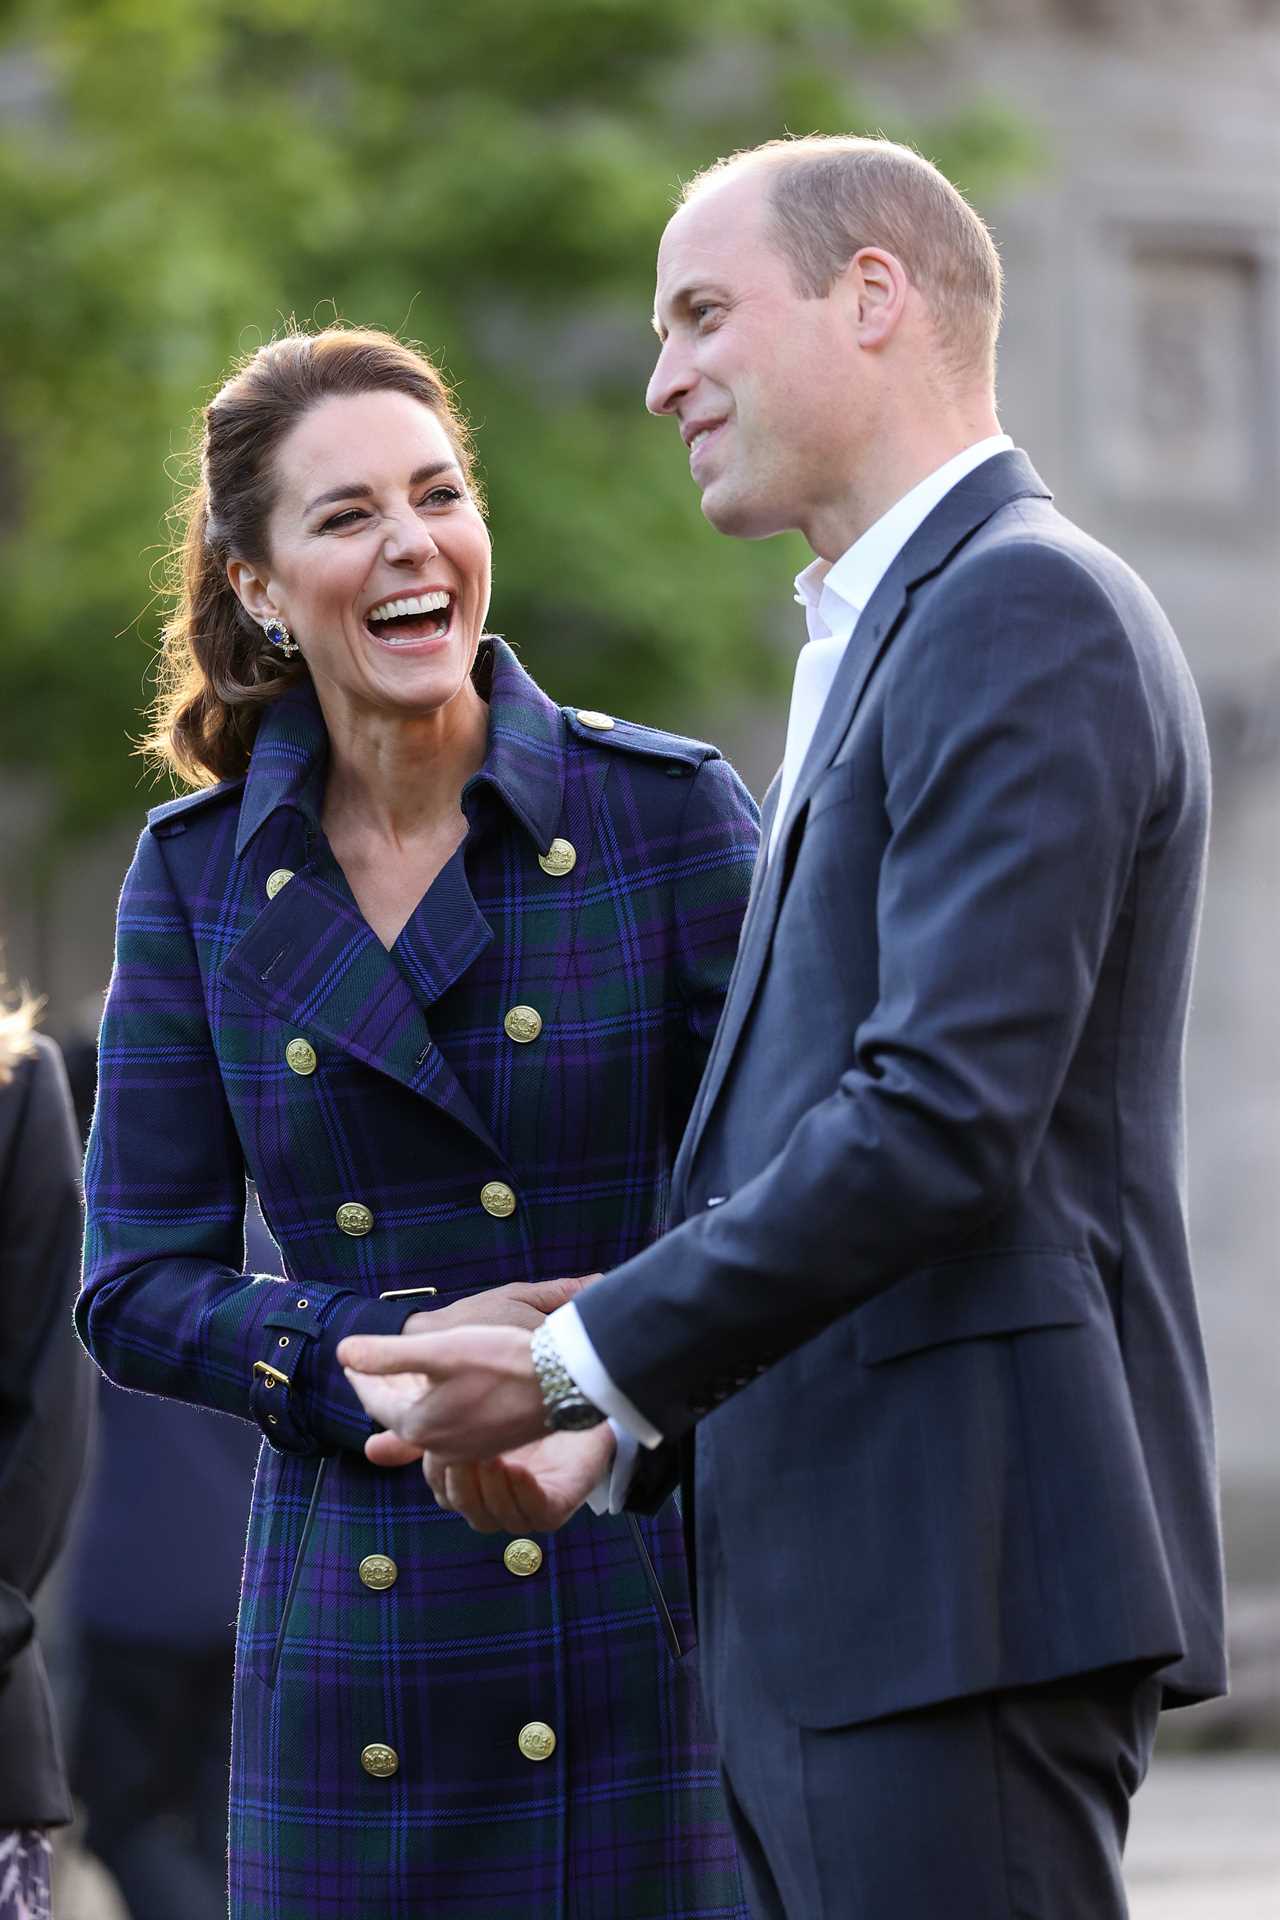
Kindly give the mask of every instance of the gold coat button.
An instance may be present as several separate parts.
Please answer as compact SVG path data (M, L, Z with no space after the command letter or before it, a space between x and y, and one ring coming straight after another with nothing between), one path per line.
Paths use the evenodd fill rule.
M399 1756L393 1748L382 1743L370 1743L363 1748L360 1758L363 1769L374 1778L388 1778L395 1774L399 1766Z
M510 1541L504 1551L504 1563L508 1571L518 1577L524 1578L537 1574L543 1563L543 1551L536 1542L528 1538L518 1537Z
M537 1039L542 1030L543 1022L540 1014L535 1008L525 1005L516 1005L509 1009L504 1018L504 1030L511 1040L519 1044L527 1044Z
M556 1735L549 1725L540 1721L530 1721L519 1731L517 1742L519 1750L524 1757L530 1761L539 1762L549 1759L554 1752L557 1744Z
M290 1040L285 1049L286 1063L294 1073L300 1076L308 1076L315 1072L317 1064L317 1054L307 1040L299 1036Z
M265 884L265 889L268 900L273 899L276 895L294 876L293 870L285 868L278 868L270 873Z
M605 731L614 729L615 723L613 718L600 712L592 710L577 710L577 718L580 724L594 730Z
M374 1221L374 1217L371 1211L361 1203L352 1202L344 1204L337 1209L335 1217L339 1229L345 1234L351 1237L362 1237L371 1231Z
M516 1197L509 1185L501 1181L490 1181L481 1190L480 1199L483 1209L493 1217L502 1219L510 1216L516 1209Z
M358 1567L359 1578L366 1587L375 1591L384 1591L393 1586L398 1577L398 1568L393 1559L381 1554L369 1554L362 1559Z
M575 867L577 856L576 849L570 841L557 837L552 842L546 853L538 855L538 862L542 870L553 877L564 877Z

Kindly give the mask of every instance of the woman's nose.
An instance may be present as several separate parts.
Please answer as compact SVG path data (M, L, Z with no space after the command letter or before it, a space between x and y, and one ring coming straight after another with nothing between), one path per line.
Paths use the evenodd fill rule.
M415 510L406 513L396 516L388 527L384 540L384 549L389 560L403 562L411 562L432 557L439 551L429 528Z

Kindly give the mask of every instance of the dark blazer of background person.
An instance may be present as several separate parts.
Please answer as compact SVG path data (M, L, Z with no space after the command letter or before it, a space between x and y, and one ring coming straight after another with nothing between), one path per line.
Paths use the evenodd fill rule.
M865 607L831 690L777 844L758 879L726 1008L675 1173L676 1231L579 1296L578 1309L613 1381L667 1438L696 1433L696 1525L701 1604L711 1573L774 1700L802 1726L827 1727L1126 1663L1162 1670L1166 1705L1195 1700L1224 1688L1223 1609L1211 1421L1188 1255L1183 1178L1182 1049L1207 836L1209 774L1201 714L1186 663L1157 604L1128 568L1060 515L1024 455L1002 452L960 482L910 539Z
M31 1602L60 1549L84 1459L90 1415L92 1371L74 1336L71 1315L79 1274L82 1224L79 1187L80 1153L66 1079L57 1049L47 1038L36 1036L33 1053L18 1062L0 1093L0 1217L4 1224L0 1263L0 1828L51 1826L70 1821L71 1807Z

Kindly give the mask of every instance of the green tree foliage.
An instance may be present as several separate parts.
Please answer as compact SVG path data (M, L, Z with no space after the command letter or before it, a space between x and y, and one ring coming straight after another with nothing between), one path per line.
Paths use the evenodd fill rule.
M9 109L0 148L0 193L9 233L0 254L0 437L6 589L0 619L0 751L52 773L66 833L143 803L141 763L129 756L160 616L153 592L194 413L231 359L287 322L342 318L404 330L444 361L477 430L495 537L494 621L556 695L715 733L718 688L776 684L788 578L802 556L794 542L731 545L707 530L673 434L647 419L640 399L654 349L648 323L654 248L677 182L721 152L790 130L841 130L870 124L854 87L861 51L902 36L948 29L948 0L485 0L473 5L401 0L37 0L8 9L0 62ZM923 146L977 193L1024 152L1018 129L991 111L933 129L884 127Z

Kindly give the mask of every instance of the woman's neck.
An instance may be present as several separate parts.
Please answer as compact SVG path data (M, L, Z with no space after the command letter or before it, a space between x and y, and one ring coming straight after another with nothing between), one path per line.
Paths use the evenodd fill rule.
M329 837L371 836L394 846L438 832L443 824L457 820L463 786L483 764L487 749L488 708L469 678L448 705L427 713L400 714L371 708L352 709L326 716L330 735L330 753L323 811L324 826Z

